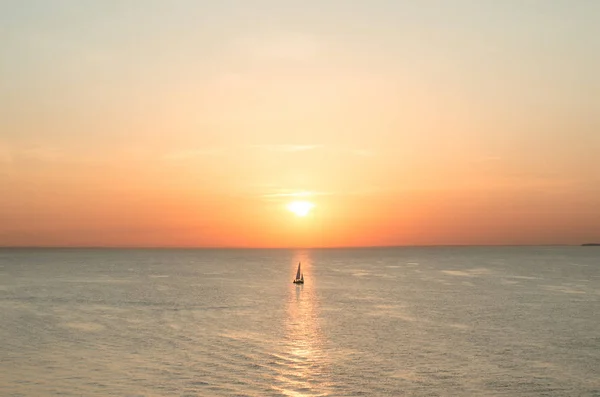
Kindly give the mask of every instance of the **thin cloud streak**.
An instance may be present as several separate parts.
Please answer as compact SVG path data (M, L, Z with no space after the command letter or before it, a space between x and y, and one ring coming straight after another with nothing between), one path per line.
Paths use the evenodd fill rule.
M362 157L370 157L375 156L376 153L370 150L349 148L338 148L321 144L307 144L303 145L297 144L256 144L251 146L251 147L264 150L278 152L296 152L323 149L331 152L352 155Z
M474 159L472 162L476 163L493 162L501 161L502 159L501 157L497 156L486 156L488 157L477 158L479 159Z
M308 197L323 196L333 195L335 193L327 192L303 191L298 192L280 193L269 193L260 195L260 197L267 199L290 198Z
M311 196L316 194L312 192L298 192L296 193L281 193L263 194L262 197L306 197Z
M205 148L203 149L177 150L169 152L163 155L163 160L168 161L182 161L189 160L200 157L211 156L215 156L219 155L223 153L222 149L216 148Z
M261 60L307 61L315 58L320 50L319 40L309 35L297 33L279 32L279 34L260 37L261 36L251 36L239 37L233 41L232 46L233 51L244 56L254 59Z
M375 153L371 151L367 150L363 150L358 149L354 150L350 150L350 153L356 155L356 156L367 157L371 157L375 155Z
M66 157L65 153L60 149L55 147L47 146L36 146L28 149L22 150L19 154L23 157L34 160L48 162L53 162L57 161L62 158Z
M13 159L13 157L10 151L7 147L0 145L0 164L4 163L8 164L12 163Z
M251 147L265 150L279 152L298 152L302 151L315 150L323 147L323 145L305 145L283 144L256 144Z

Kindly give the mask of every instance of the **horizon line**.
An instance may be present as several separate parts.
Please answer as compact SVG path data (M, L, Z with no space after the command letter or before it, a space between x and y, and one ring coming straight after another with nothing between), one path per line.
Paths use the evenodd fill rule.
M388 245L340 246L305 246L271 247L267 246L261 247L233 246L139 246L97 245L68 246L50 245L26 245L6 246L0 245L0 249L87 249L142 250L147 249L166 250L170 249L187 250L302 250L335 249L380 249L403 248L440 248L463 247L546 247L567 246L578 247L587 244L596 244L594 243L581 243L577 244L573 243L569 244L565 243L550 243L546 244L442 244Z

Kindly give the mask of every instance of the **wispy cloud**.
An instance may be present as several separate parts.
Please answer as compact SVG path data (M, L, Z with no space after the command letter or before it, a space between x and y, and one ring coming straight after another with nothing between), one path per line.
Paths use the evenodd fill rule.
M42 31L33 31L24 37L24 44L29 47L34 51L40 53L55 54L59 54L65 57L68 61L78 65L89 63L90 64L98 64L105 65L113 59L112 54L105 49L92 47L89 42L82 46L78 40L74 40L68 37L52 34L48 30Z
M304 191L298 191L294 192L290 192L270 193L262 194L261 197L269 199L286 198L293 198L323 196L327 195L331 195L333 193L326 192Z
M309 35L298 33L280 32L277 34L272 34L268 36L252 36L240 37L233 42L233 49L242 54L249 57L262 60L270 60L274 59L300 61L305 61L313 58L319 53L319 41Z
M9 176L12 169L13 157L11 152L8 147L4 146L0 143L0 177Z
M296 192L294 193L276 193L264 194L261 196L267 198L288 197L308 197L313 195L313 192Z
M222 154L222 149L218 148L203 148L201 149L197 149L177 150L169 152L163 155L163 160L170 161L183 161L190 160L201 157L210 156L214 156Z
M12 163L12 155L9 149L1 144L0 145L0 164L8 164Z
M307 145L285 144L259 144L255 145L252 145L252 147L265 150L280 152L295 152L313 150L318 149L322 147L322 145Z
M21 150L19 153L20 156L30 160L33 160L47 162L53 162L59 160L65 156L62 150L56 147L48 146L38 145L25 149Z
M375 155L375 154L373 151L357 149L356 149L348 151L352 154L363 157L371 157Z
M501 161L502 159L501 157L497 156L484 156L486 157L481 157L473 160L473 162L478 163L488 162L492 162Z
M88 151L72 150L70 151L65 147L41 144L35 144L23 147L2 147L0 144L0 164L15 164L26 163L49 164L64 164L79 165L97 163L103 163L109 161L110 156L98 151Z

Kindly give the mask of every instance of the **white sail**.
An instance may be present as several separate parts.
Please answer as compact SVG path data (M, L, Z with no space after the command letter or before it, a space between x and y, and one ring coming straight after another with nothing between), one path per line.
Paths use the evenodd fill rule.
M301 266L300 261L299 263L296 276L296 280L300 279L301 275Z

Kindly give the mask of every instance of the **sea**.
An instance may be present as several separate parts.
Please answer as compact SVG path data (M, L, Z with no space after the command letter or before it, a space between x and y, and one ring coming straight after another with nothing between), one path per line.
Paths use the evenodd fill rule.
M0 396L487 396L600 396L600 247L417 247L297 250L191 249L0 249ZM299 261L306 281L303 285L292 284Z

